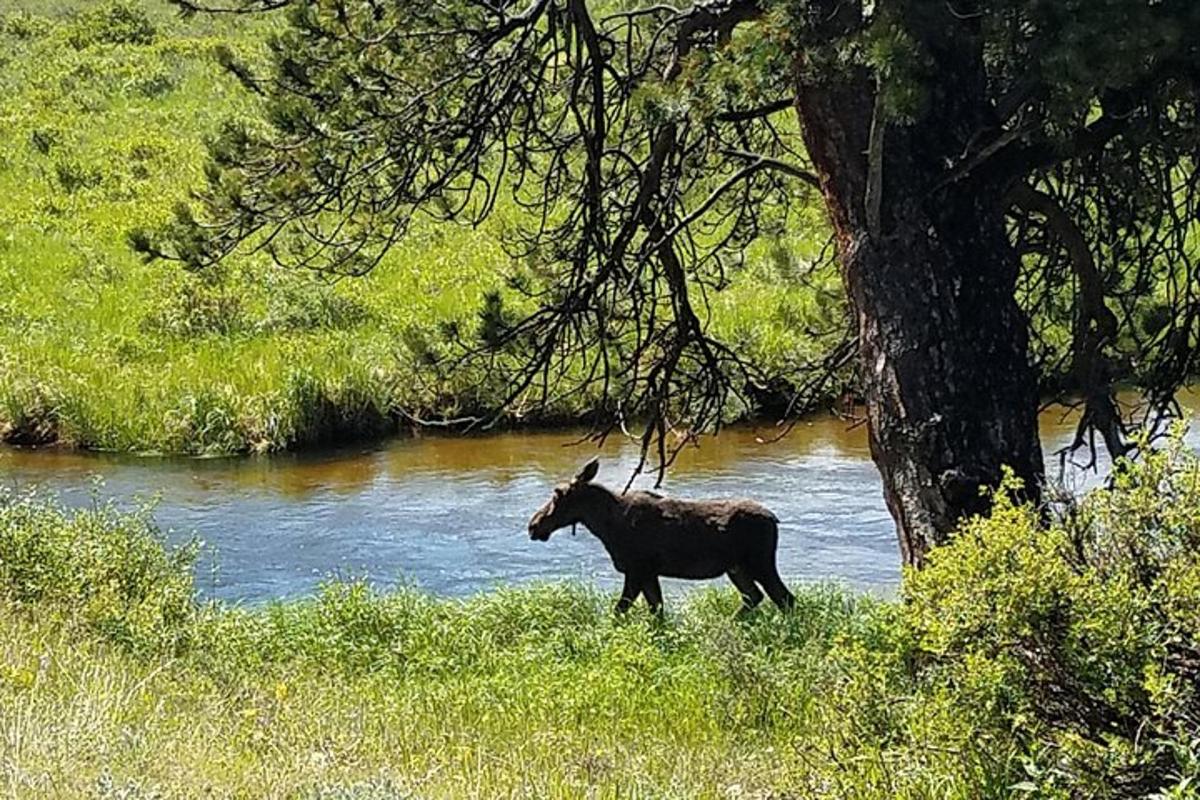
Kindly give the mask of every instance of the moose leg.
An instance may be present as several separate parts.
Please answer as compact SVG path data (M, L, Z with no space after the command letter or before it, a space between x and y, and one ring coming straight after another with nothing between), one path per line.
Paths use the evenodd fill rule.
M787 588L780 577L774 564L770 564L759 577L759 581L774 603L783 611L789 611L793 609L795 604L795 597Z
M657 615L661 615L663 610L663 601L661 585L658 576L651 576L643 582L642 589L642 593L646 600L652 613Z
M740 567L734 567L727 572L730 579L741 594L743 604L738 613L739 618L752 612L763 599L763 594L753 579Z
M620 614L624 614L633 604L642 590L643 583L630 574L626 573L624 579L624 584L621 596L615 608L616 613Z

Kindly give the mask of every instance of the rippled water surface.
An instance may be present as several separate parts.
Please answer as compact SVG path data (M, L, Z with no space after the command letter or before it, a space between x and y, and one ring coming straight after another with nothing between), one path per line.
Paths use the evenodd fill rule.
M405 582L442 595L463 595L504 584L575 578L610 586L616 577L600 544L581 527L577 536L561 531L547 543L530 542L524 529L530 513L543 503L555 483L569 477L595 451L588 445L574 446L571 432L502 434L467 438L430 436L313 454L234 459L148 459L52 451L0 450L0 483L51 487L70 503L84 503L96 475L103 479L102 497L161 496L156 518L178 540L195 533L209 546L198 576L201 589L210 596L249 601L307 593L328 575L366 576L380 583ZM768 505L781 519L780 570L786 578L802 581L837 580L857 587L890 590L900 579L894 527L883 503L879 478L869 459L865 429L833 418L818 418L800 424L781 442L762 443L775 429L732 429L683 454L663 490L682 497L750 496ZM611 442L603 449L599 482L623 486L638 458L633 444ZM1043 438L1047 454L1068 439L1071 421L1049 413L1043 417ZM1068 472L1066 482L1077 488L1096 478ZM1194 417L1200 400L1194 393L1185 399L1189 417Z

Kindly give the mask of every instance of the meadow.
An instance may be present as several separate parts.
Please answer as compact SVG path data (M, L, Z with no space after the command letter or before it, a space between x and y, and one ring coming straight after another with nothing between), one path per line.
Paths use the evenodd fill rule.
M411 416L443 418L493 413L506 376L478 369L449 370L443 324L452 321L471 331L486 296L518 268L499 245L499 230L522 220L508 207L482 228L421 225L368 278L331 283L311 274L276 268L264 258L244 253L199 276L168 262L143 263L126 243L132 229L160 225L202 180L206 141L225 120L255 113L252 97L218 66L218 52L228 47L252 63L274 22L179 17L163 1L6 0L0 17L0 439L23 444L56 443L86 448L153 453L217 454L276 450L340 438L393 433ZM755 245L728 290L712 298L713 329L769 372L786 378L814 349L804 327L828 328L841 312L833 273L803 279L823 237L814 234L812 242L776 239ZM595 398L580 396L535 413L519 405L504 416L507 422L556 422L578 418Z
M1200 462L1179 442L1119 476L1112 491L1095 491L1074 512L1043 528L1038 513L999 495L989 518L971 520L891 602L820 586L802 587L792 615L764 609L745 622L732 618L739 601L731 590L702 592L660 620L640 608L622 618L610 613L612 598L573 584L508 589L458 601L409 592L383 593L362 582L330 582L313 598L253 606L216 605L196 596L192 571L196 546L167 547L149 508L122 509L101 501L74 511L36 493L0 495L0 795L25 798L301 797L306 798L853 798L1146 797L1181 800L1200 793Z
M797 609L734 619L739 600L730 589L695 592L664 616L612 614L613 596L576 584L510 588L459 600L332 579L313 597L248 606L210 602L196 590L197 544L171 546L149 507L126 507L100 498L74 509L43 493L0 489L0 795L24 798L302 797L377 800L480 797L721 798L732 800L801 798L1200 797L1200 460L1175 439L1078 503L1034 510L1015 503L1012 482L996 494L990 516L972 519L888 600L821 585L799 587ZM477 229L420 224L369 277L332 283L245 252L200 275L134 255L129 232L160 225L202 180L206 141L227 119L256 114L254 100L218 67L225 47L253 64L276 21L177 16L162 0L5 0L0 8L0 441L157 454L262 452L398 431L412 418L495 413L505 374L447 369L446 323L470 330L490 294L523 268L500 248L500 232L523 221L511 206ZM729 289L711 297L712 329L767 372L786 379L821 346L805 331L831 328L845 312L831 268L812 270L825 239L820 222L778 233L751 246ZM507 409L504 422L548 424L578 418L595 399L585 394L544 410Z

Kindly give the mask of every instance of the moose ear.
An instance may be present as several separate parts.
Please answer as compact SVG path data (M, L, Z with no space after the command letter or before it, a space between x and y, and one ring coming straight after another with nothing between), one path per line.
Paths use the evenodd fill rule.
M593 458L583 466L575 478L575 482L580 483L587 483L594 479L597 474L599 466L599 458Z

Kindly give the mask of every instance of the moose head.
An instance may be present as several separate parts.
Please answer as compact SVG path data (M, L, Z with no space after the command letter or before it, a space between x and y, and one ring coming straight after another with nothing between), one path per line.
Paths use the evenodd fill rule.
M528 527L530 538L537 541L547 541L554 531L578 523L583 519L588 494L585 490L598 471L599 461L596 457L583 466L579 472L570 482L561 484L554 488L551 498L531 517Z

